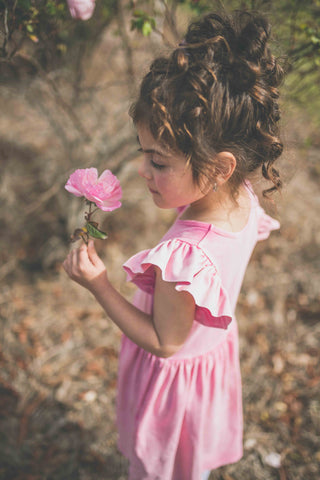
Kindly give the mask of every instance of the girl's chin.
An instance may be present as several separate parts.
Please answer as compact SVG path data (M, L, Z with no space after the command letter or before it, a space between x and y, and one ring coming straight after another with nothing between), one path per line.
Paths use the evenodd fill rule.
M168 204L161 199L161 197L153 196L153 201L156 206L161 209L174 209L177 207L174 205Z

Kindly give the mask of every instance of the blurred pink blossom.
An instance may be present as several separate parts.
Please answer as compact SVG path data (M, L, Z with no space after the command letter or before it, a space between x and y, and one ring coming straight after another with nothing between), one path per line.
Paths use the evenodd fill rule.
M95 0L67 0L68 6L72 17L78 19L84 20L88 20L92 16L95 6Z
M100 209L104 211L113 211L121 206L120 200L122 196L122 192L119 180L117 178L110 170L105 170L98 179L98 172L96 168L90 168L86 169L78 169L71 174L65 186L66 190L78 197L84 196L89 201L94 203Z

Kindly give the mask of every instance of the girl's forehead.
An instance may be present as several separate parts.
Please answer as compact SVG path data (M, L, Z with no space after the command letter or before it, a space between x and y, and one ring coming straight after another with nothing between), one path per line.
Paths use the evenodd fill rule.
M156 140L152 134L148 126L142 125L137 125L137 139L143 150L151 150L162 155L167 156L173 155L174 153L167 145L162 142Z
M137 140L141 146L141 150L145 153L159 156L165 159L167 165L174 166L180 166L185 167L187 161L186 157L183 153L179 151L173 150L165 144L156 140L153 136L150 130L147 126L137 126Z
M145 142L150 144L157 145L159 142L158 143L151 132L150 128L147 125L143 124L138 124L137 126L137 130L138 138L139 142Z

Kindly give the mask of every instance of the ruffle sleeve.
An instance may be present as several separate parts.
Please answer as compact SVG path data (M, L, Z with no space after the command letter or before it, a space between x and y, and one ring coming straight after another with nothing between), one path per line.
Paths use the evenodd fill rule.
M130 258L123 266L127 274L127 280L136 284L141 290L152 294L154 290L155 278L155 267L159 267L162 273L163 280L175 283L176 291L188 291L193 297L196 305L195 320L206 326L226 329L232 320L232 311L227 293L223 287L219 274L215 266L199 247L178 239L173 239L163 242L152 249L142 251Z
M266 214L262 207L258 205L257 209L258 221L258 241L267 239L272 231L280 228L280 224L277 220Z

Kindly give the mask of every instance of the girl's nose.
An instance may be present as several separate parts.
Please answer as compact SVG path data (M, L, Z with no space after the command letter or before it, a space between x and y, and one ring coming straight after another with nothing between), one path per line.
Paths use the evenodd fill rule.
M146 160L144 159L140 164L139 168L138 169L138 174L142 177L148 180L150 180L152 177L151 171Z

